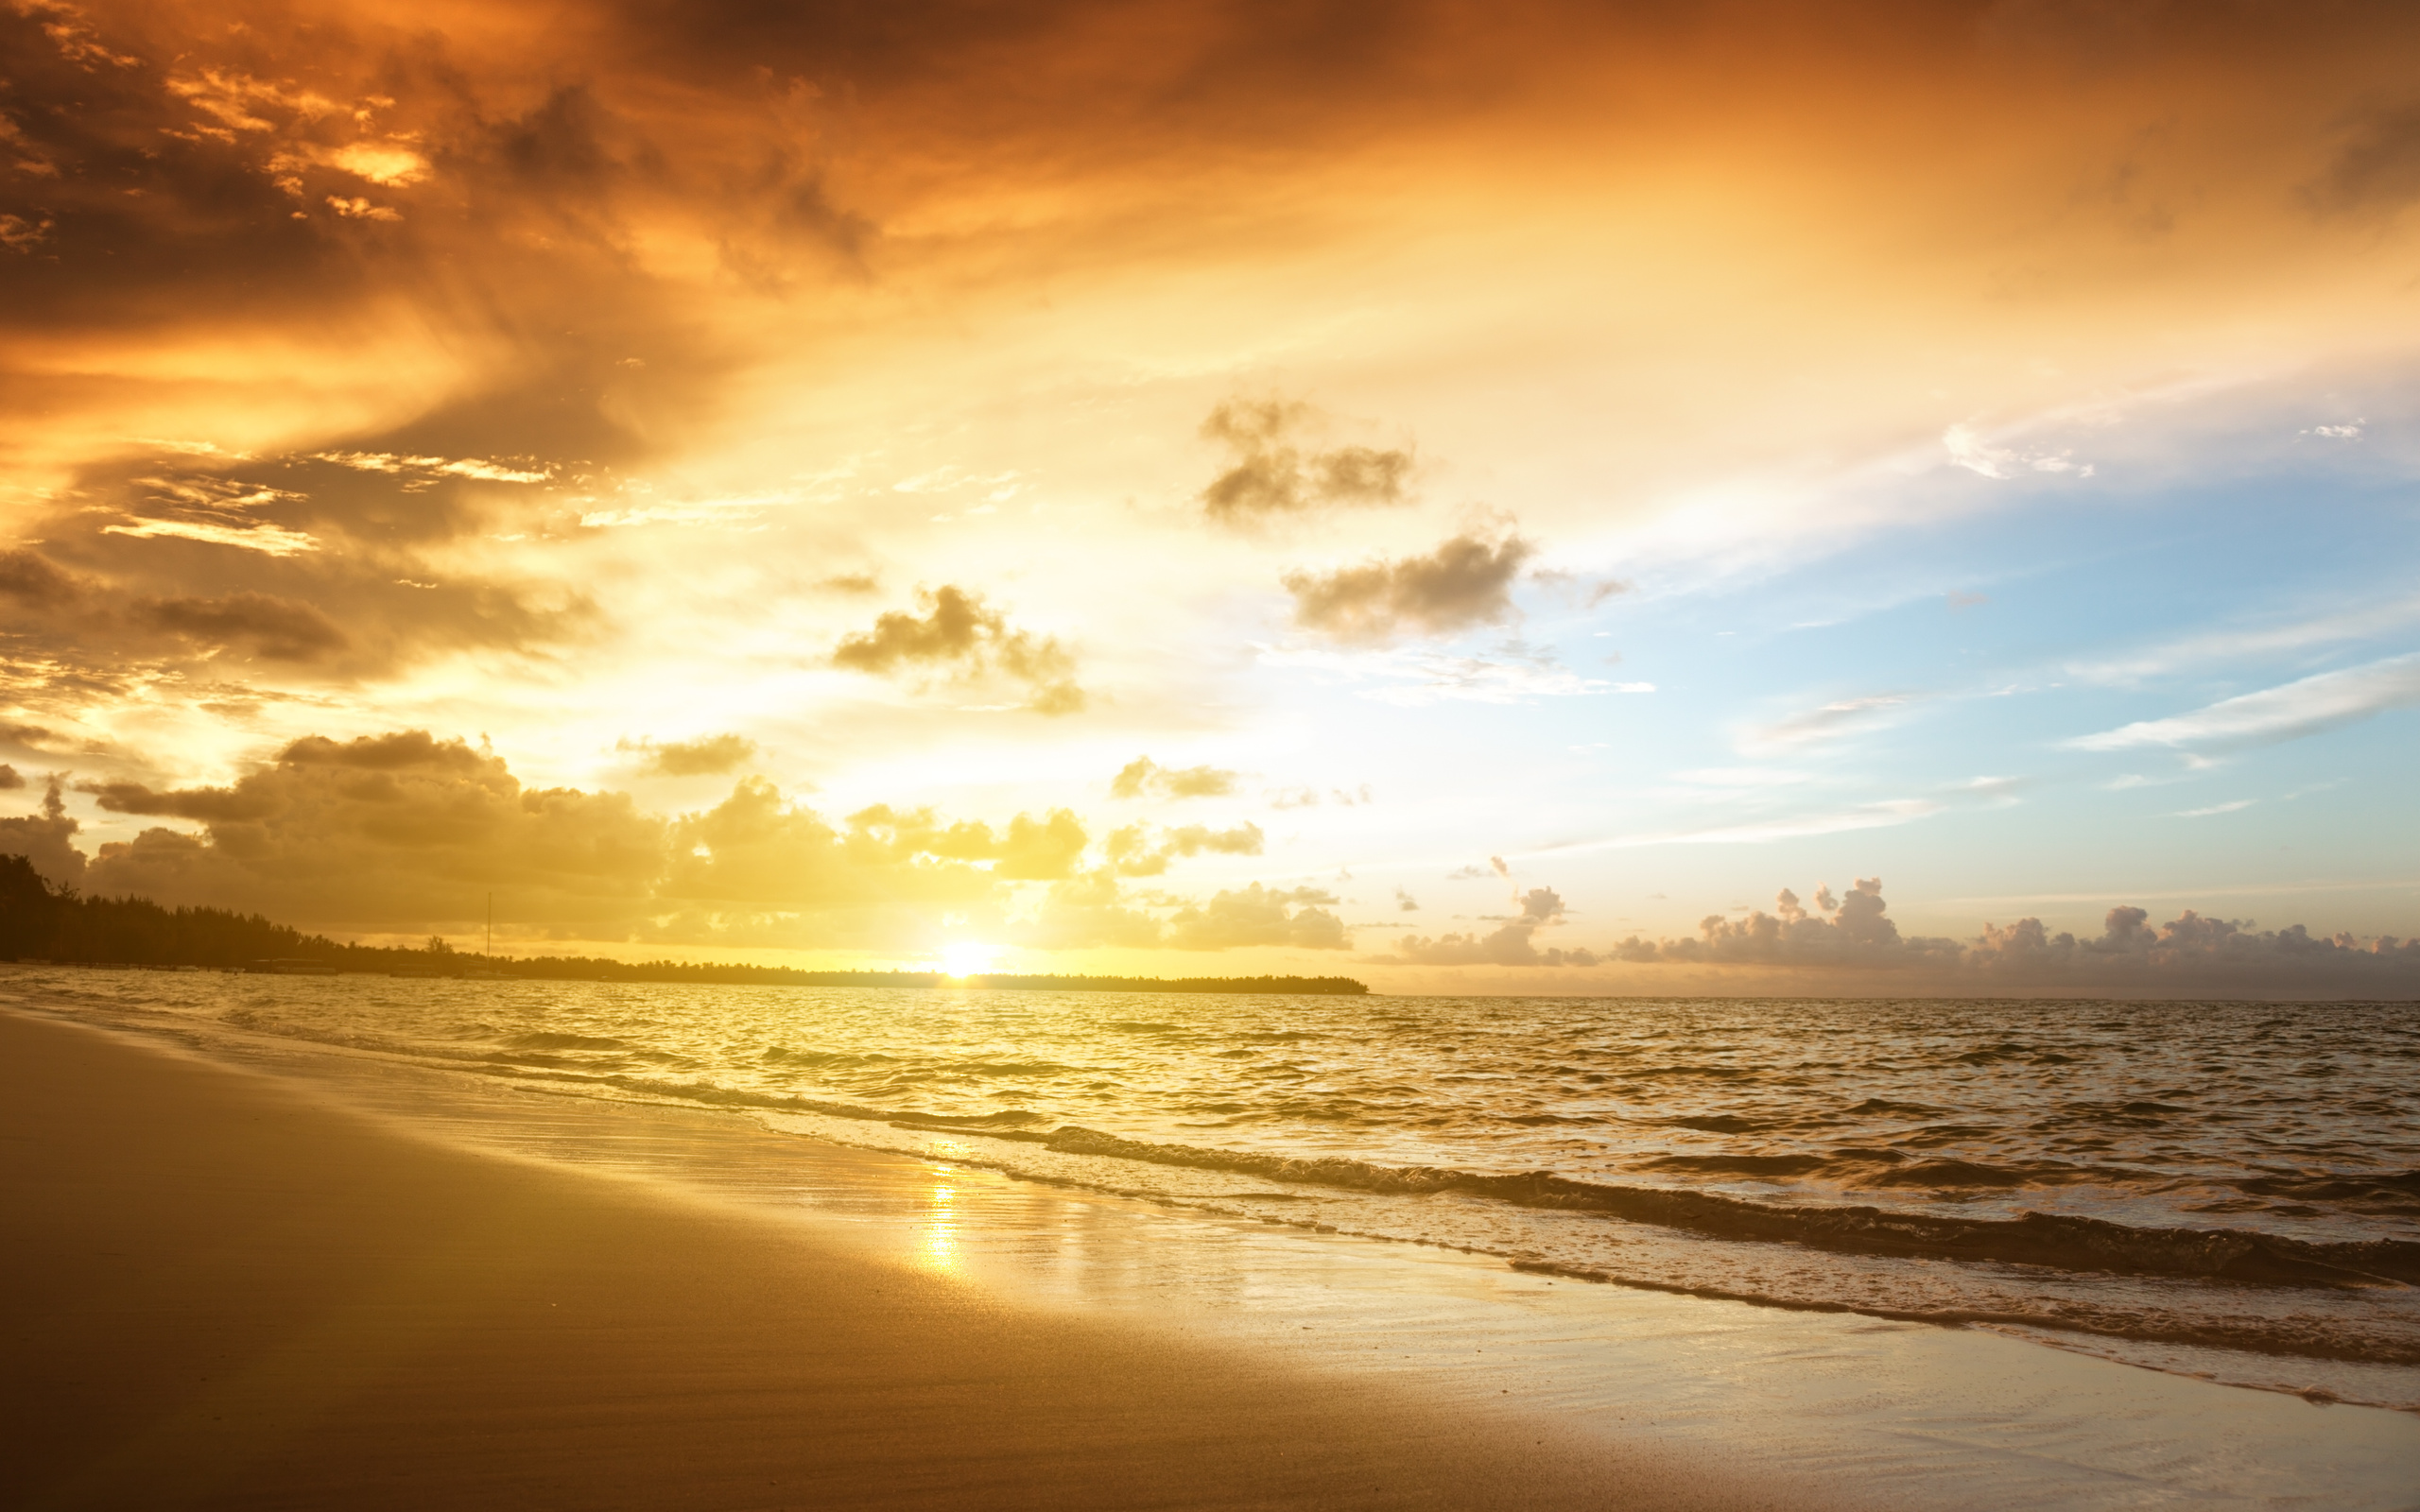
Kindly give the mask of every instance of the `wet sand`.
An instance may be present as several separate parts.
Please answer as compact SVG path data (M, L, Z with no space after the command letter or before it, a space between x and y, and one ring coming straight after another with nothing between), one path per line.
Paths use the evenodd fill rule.
M0 1013L0 1285L9 1301L0 1343L0 1503L14 1507L1148 1507L1347 1506L1720 1508L1823 1504L1814 1490L1595 1435L1569 1437L1515 1412L1449 1411L1417 1395L1143 1327L1069 1317L821 1239L810 1227L577 1172L426 1142L284 1084L67 1025Z

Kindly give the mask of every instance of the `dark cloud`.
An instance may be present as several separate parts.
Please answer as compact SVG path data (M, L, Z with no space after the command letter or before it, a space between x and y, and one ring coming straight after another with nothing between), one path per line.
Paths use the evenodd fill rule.
M1493 543L1465 534L1448 540L1430 555L1390 561L1381 559L1326 573L1294 572L1281 579L1295 600L1295 624L1342 643L1379 644L1406 633L1443 634L1502 620L1513 610L1508 590L1535 548L1516 535Z
M0 853L25 855L39 873L51 882L61 886L78 886L87 875L87 857L73 845L73 838L80 830L79 822L65 813L60 781L55 776L48 782L40 812L31 816L0 817Z
M1130 799L1151 796L1173 799L1231 796L1236 792L1239 773L1204 765L1187 768L1164 768L1147 757L1140 757L1120 770L1111 784L1112 797Z
M12 790L24 788L26 784L25 778L12 766L5 764L0 764L0 790Z
M980 595L948 585L918 595L926 611L922 617L896 610L880 614L871 631L844 638L831 656L834 666L880 676L944 669L967 678L995 672L1029 685L1031 710L1047 714L1072 713L1083 708L1086 696L1072 679L1073 659L1055 639L1011 627L1003 612L987 606Z
M676 777L727 774L757 754L757 743L739 734L727 732L685 741L659 743L648 740L617 742L615 749L640 755L642 771L648 775Z
M481 648L540 649L590 633L596 610L579 587L508 582L434 569L393 541L363 543L344 534L364 522L320 519L310 492L319 472L355 475L356 470L305 459L211 470L116 462L86 472L90 485L43 523L44 549L0 552L0 631L72 676L108 680L133 660L168 664L187 682L218 679L228 654L278 663L319 681L381 677L429 654ZM493 471L488 462L427 457L432 464Z
M22 549L0 551L0 593L37 610L55 608L78 597L78 589L74 579L36 553Z
M217 647L248 644L262 656L273 661L304 662L319 660L349 644L346 636L320 611L307 604L246 591L215 598L179 598L153 600L137 606L134 614L143 623L205 646Z
M132 781L79 783L81 790L95 795L98 807L108 812L147 816L175 817L202 822L250 821L267 818L277 810L275 795L257 787L246 792L229 788L201 788L158 791Z
M263 912L295 923L410 931L479 917L485 893L501 894L509 918L576 927L611 938L636 924L664 863L664 822L636 810L625 795L524 788L495 755L417 730L344 742L306 737L227 788L154 791L126 783L102 787L104 808L192 819L207 826L201 837L161 828L100 848L90 869L92 890L138 894L170 903L206 903Z
M1318 412L1299 402L1235 400L1217 406L1201 428L1204 438L1223 444L1230 453L1230 464L1199 496L1207 515L1228 524L1336 507L1395 506L1409 502L1408 488L1416 462L1409 450L1383 450L1356 445L1317 452L1296 443L1298 434L1320 423Z
M2315 203L2323 209L2341 212L2359 210L2395 211L2420 198L2420 103L2370 114L2351 134L2320 181L2310 191Z
M1403 912L1419 911L1420 905L1415 898L1405 889L1399 886L1393 890L1399 910Z
M501 919L561 936L604 940L687 940L717 944L913 949L927 943L943 910L997 918L1004 883L1062 881L1077 875L1088 837L1074 814L1018 815L1002 827L876 804L837 824L789 800L763 778L743 779L713 808L668 817L640 810L627 794L524 786L493 752L417 730L343 740L306 736L228 786L160 789L126 781L84 784L106 812L177 819L202 826L199 835L162 827L101 846L89 864L68 843L78 829L53 790L42 817L0 821L0 848L27 852L53 880L82 881L90 891L242 909L310 927L412 934L478 919L492 891Z

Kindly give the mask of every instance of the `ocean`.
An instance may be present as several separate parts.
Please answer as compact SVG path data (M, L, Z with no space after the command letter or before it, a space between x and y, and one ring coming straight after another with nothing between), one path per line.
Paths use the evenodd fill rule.
M274 1042L426 1068L563 1096L711 1109L805 1140L903 1153L1261 1223L1461 1250L1557 1278L1987 1330L2152 1367L2312 1397L2420 1410L2420 1005L1334 997L639 986L19 968L0 974L0 1000L199 1043Z

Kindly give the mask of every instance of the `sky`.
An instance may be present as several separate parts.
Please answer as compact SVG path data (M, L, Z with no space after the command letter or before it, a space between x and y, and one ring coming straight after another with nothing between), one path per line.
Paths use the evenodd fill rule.
M1805 4L1117 3L58 4L0 0L0 846L84 892L243 909L348 939L477 943L492 897L498 949L852 967L1191 975L1347 974L1402 992L2420 993L2420 13L2395 3L1970 0Z

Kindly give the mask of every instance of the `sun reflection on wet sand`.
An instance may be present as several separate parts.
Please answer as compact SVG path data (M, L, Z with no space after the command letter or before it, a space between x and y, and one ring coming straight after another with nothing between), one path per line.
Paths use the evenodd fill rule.
M949 1166L934 1166L929 1173L937 1178L927 1194L928 1207L921 1224L919 1256L928 1269L956 1273L959 1263L959 1225L957 1208L958 1189L949 1179L955 1174Z

